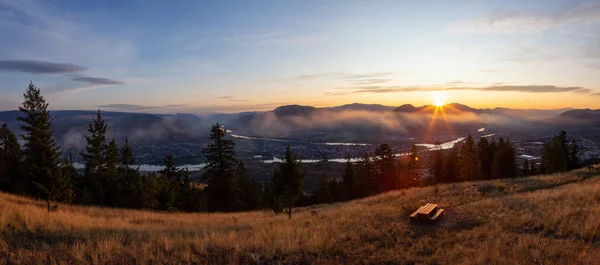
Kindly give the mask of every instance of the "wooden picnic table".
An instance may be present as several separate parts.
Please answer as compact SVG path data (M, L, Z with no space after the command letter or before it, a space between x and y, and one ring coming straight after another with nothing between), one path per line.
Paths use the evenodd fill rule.
M439 208L437 204L427 203L426 205L422 206L412 214L410 216L410 220L411 222L422 223L435 223L441 219L443 215L444 210Z

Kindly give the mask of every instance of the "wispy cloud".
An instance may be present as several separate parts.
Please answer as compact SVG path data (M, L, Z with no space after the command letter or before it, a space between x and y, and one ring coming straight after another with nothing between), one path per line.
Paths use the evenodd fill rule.
M524 33L541 31L574 23L587 22L600 22L600 2L596 1L585 1L551 13L532 12L521 10L507 10L497 11L484 17L474 19L460 22L449 27L453 31L464 33Z
M437 86L433 87L429 86L364 86L355 88L347 93L392 93L415 92L446 91L459 91L464 90L483 91L506 92L516 92L539 93L561 93L570 92L580 94L591 94L592 90L581 87L565 87L550 85L493 85L491 86L483 86L479 87L475 86ZM336 95L337 92L329 92L328 95Z
M74 81L83 82L91 84L104 85L118 85L123 84L123 82L109 79L108 78L88 77L76 77L71 79Z
M21 72L39 74L62 74L78 72L86 70L86 68L82 66L77 65L68 63L60 63L44 61L32 60L0 60L0 71L4 71Z
M164 108L183 107L187 105L183 104L175 104L171 105L155 106L142 105L134 104L104 104L102 105L96 105L96 107L103 109L117 110L124 111L135 111L146 110Z
M394 80L388 77L390 77L392 73L390 72L379 72L358 74L342 72L328 72L326 73L303 74L287 78L260 81L259 83L275 83L294 82L317 81L333 81L333 80L337 81L341 80L342 81L350 82L357 85L376 84L380 83L384 83Z
M222 99L226 101L235 102L240 102L249 101L246 99L240 99L234 96L223 96L219 98Z

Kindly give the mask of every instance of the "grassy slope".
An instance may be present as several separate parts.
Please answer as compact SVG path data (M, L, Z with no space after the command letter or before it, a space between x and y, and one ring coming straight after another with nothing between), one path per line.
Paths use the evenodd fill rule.
M58 212L49 214L45 211L43 203L12 195L0 194L0 262L35 264L59 263L68 264L92 263L101 264L148 263L269 264L273 263L336 264L370 263L377 264L571 264L582 253L600 217L600 178L589 172L578 171L563 174L516 179L473 182L397 191L347 203L299 209L291 220L265 212L254 212L234 214L165 214L153 212L61 205ZM425 202L437 202L448 211L446 217L437 227L410 226L407 221L410 213ZM600 241L598 232L579 264L596 264L600 259Z

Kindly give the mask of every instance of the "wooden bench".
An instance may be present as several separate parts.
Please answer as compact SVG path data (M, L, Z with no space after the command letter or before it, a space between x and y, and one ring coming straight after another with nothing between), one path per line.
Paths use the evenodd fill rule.
M422 206L416 211L410 215L410 222L417 223L435 223L440 220L443 216L444 210L439 208L437 204L433 204L429 203L423 206Z

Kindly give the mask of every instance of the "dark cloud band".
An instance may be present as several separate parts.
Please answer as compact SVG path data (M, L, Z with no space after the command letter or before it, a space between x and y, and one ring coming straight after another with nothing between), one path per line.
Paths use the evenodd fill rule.
M0 71L5 71L20 72L40 74L61 74L78 72L86 70L85 67L73 64L65 63L59 63L43 61L31 60L0 60Z

